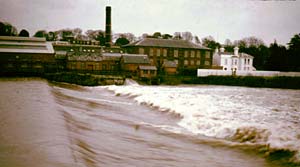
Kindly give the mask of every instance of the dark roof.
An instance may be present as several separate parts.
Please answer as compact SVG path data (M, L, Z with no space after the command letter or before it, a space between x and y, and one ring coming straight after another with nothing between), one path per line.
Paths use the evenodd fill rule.
M138 68L142 70L157 70L156 66L139 66Z
M124 62L124 63L129 64L148 64L150 63L149 59L147 55L135 54L124 54L122 55Z
M129 44L124 46L124 47L133 46L138 46L161 47L178 48L182 48L197 49L201 49L212 50L208 48L201 45L198 45L189 41L183 40L165 39L150 38L146 38Z
M48 42L47 43L45 38L36 38L22 37L4 36L0 36L0 52L5 53L39 53L50 54L54 54L54 50L51 43Z

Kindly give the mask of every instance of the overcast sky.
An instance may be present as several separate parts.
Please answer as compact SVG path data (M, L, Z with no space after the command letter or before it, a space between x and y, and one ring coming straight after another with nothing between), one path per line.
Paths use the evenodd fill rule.
M189 31L201 38L211 35L220 43L224 43L225 39L229 39L233 41L244 37L255 36L260 38L268 45L276 39L279 44L286 44L294 34L300 33L300 0L267 0L263 1L257 0L109 0L10 0L0 0L0 21L8 22L16 26L19 31L24 28L28 30L32 36L37 30L44 29L50 31L66 28L74 28L78 27L84 30L91 29L105 29L105 5L112 5L112 28L114 33L120 33L131 32L140 37L144 33L151 34L158 31L164 33L169 33Z

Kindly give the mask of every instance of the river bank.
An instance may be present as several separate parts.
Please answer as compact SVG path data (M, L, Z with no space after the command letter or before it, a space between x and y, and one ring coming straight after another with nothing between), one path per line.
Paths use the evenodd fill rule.
M159 85L176 85L187 84L210 85L216 85L239 86L249 87L264 88L272 88L295 89L300 89L300 77L285 77L281 76L271 77L245 76L208 76L204 77L184 76L169 76L163 75L157 77L151 82L143 80L139 80L139 78L137 77L132 78L137 81L143 85L152 85L150 84ZM50 73L35 75L31 76L41 77L46 79L50 81L63 82L85 86L92 86L115 85L124 85L126 77L122 75L98 75L86 73L62 72L57 73ZM30 77L30 75L19 74L18 77ZM11 76L14 77L14 75Z

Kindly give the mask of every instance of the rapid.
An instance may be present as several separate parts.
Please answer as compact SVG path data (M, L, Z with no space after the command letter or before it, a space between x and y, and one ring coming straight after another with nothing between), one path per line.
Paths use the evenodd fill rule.
M88 167L109 166L195 166L204 167L208 166L223 167L260 167L299 166L300 152L300 91L296 90L200 85L161 86L142 86L130 80L123 86L108 86L86 87L62 83L51 83L45 80L36 78L0 79L0 166L71 166Z

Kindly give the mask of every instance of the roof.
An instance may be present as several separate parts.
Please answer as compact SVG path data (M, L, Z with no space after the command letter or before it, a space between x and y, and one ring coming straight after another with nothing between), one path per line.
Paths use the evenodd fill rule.
M142 46L157 47L161 47L178 48L184 48L195 49L199 49L212 50L209 48L205 47L201 45L198 45L189 41L185 40L181 40L167 39L147 38L140 40L129 44L124 46L124 47L135 46Z
M79 55L68 56L68 60L71 61L99 61L112 60L119 61L121 57L121 54L115 53L104 53L101 55L93 54L85 55L81 55L77 56Z
M164 62L163 66L166 67L172 67L177 68L177 65L175 61L168 61L168 60Z
M122 55L119 53L102 53L103 60L118 60L116 61L120 60L120 59Z
M246 53L238 53L238 57L243 58L254 58L254 57ZM233 54L235 53L231 52L220 52L219 55L225 55L232 56L237 56Z
M156 66L139 66L138 68L142 70L157 70Z
M122 56L125 64L149 64L150 62L150 61L147 55L135 54L123 54Z
M54 54L54 50L52 45L50 42L46 42L46 39L44 38L34 38L24 37L4 36L0 36L0 52L5 53L39 53L50 54Z

